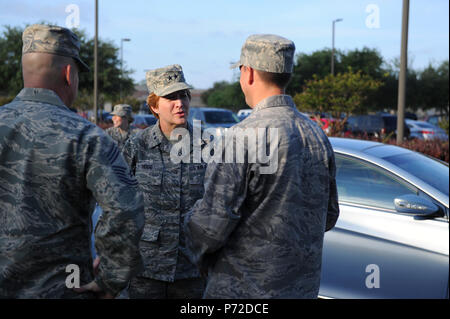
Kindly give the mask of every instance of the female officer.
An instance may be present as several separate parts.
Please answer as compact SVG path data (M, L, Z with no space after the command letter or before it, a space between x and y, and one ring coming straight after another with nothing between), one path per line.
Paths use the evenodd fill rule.
M132 106L125 104L119 104L114 106L114 111L110 113L113 115L112 119L114 126L109 128L104 131L113 138L116 142L120 150L121 150L128 139L131 135L136 133L140 130L133 129L130 126L133 121L132 110Z
M124 156L136 177L144 197L146 223L140 245L145 267L144 271L130 282L129 293L130 298L152 298L156 299L173 298L183 299L188 298L201 298L204 290L204 281L197 269L184 254L184 236L181 232L184 216L197 200L203 196L203 179L206 167L205 163L193 163L192 129L187 120L191 96L189 91L190 87L185 81L181 65L173 65L149 71L146 75L147 84L150 94L147 100L150 109L158 120L156 124L140 132L129 139L123 150ZM189 132L190 146L190 161L172 161L171 156L171 149L175 142L170 140L171 132L177 128L183 128Z

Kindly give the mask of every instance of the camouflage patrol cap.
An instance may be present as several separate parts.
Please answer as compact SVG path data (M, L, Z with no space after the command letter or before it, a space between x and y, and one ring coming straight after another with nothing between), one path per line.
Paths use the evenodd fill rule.
M149 93L153 93L159 96L165 96L174 92L187 89L191 89L193 88L186 83L184 76L181 65L176 64L165 67L147 71L146 76L147 85Z
M230 67L233 68L243 65L251 67L257 70L275 73L292 73L293 70L294 60L295 45L292 41L277 35L265 34L256 34L248 37L242 48L240 60Z
M79 58L80 43L78 36L69 29L57 26L35 24L26 28L23 33L22 38L23 41L22 54L33 53L33 52L54 54L73 58L77 63L81 72L85 71L89 71L89 67Z
M113 112L111 112L112 115L116 115L122 117L126 117L130 120L134 119L133 118L132 113L132 108L130 105L124 104L118 104L114 106L114 108Z

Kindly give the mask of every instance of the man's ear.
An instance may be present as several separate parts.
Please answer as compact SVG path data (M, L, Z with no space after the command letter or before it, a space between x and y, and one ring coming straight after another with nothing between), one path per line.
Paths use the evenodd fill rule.
M248 77L248 84L251 85L254 83L255 75L255 70L253 68L249 67L248 68L248 72L249 70Z
M68 64L64 66L62 71L63 73L63 77L65 82L70 86L72 84L71 77L73 70L71 65L69 64Z

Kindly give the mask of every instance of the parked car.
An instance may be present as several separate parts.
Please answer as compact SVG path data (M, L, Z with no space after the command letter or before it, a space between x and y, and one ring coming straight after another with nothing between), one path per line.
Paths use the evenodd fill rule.
M347 130L354 134L362 134L366 133L370 136L380 137L383 138L390 135L394 138L396 137L397 129L397 116L383 113L382 114L370 115L350 116L347 121ZM410 131L405 121L404 126L404 137L409 139Z
M340 215L335 227L325 234L323 253L321 282L319 296L326 298L449 298L449 168L448 164L401 147L362 140L339 138L330 138L335 154L337 171L336 176L340 211Z
M425 120L427 120L425 121L435 126L439 127L439 122L443 120L444 118L444 116L440 115L430 115L432 116L428 116Z
M406 122L411 132L410 137L415 138L426 140L435 139L448 140L448 136L444 130L430 123L423 121L417 121L406 119Z
M227 109L216 108L206 107L191 107L189 112L188 120L192 126L194 120L200 120L201 122L202 129L215 129L215 135L220 136L228 128L238 123L239 123L239 119L235 113Z
M103 110L97 110L97 118L98 122L100 122L112 124L112 116L110 113L110 112ZM90 110L91 111L87 111L86 116L87 119L93 122L95 120L94 116L95 114L94 112Z
M134 120L131 124L132 129L133 128L137 128L144 129L152 125L156 124L157 120L153 115L149 114L136 114L138 115L133 115Z
M251 114L253 110L251 109L242 109L238 111L237 115L240 121L244 120L247 117Z

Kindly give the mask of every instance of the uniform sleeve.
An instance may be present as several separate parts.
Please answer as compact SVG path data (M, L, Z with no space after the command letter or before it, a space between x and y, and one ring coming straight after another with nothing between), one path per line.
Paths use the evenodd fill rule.
M213 253L222 247L241 219L240 210L246 196L246 173L248 164L233 164L229 163L219 164L214 163L208 165L205 175L205 191L203 199L198 200L185 218L184 225L184 231L186 235L186 243L187 255L192 262L202 268L205 255Z
M339 216L339 212L338 197L336 179L336 172L335 159L333 151L331 151L331 156L329 169L330 173L329 172L330 180L329 193L328 210L326 223L326 227L325 231L331 230L335 225Z
M85 173L87 186L103 210L103 213L99 219L94 232L97 253L100 258L99 272L95 280L102 289L115 295L125 287L130 279L143 269L143 265L139 249L139 243L144 224L143 198L138 189L138 184L131 172L122 155L113 140L100 131L95 131L97 135L89 139L85 162Z

